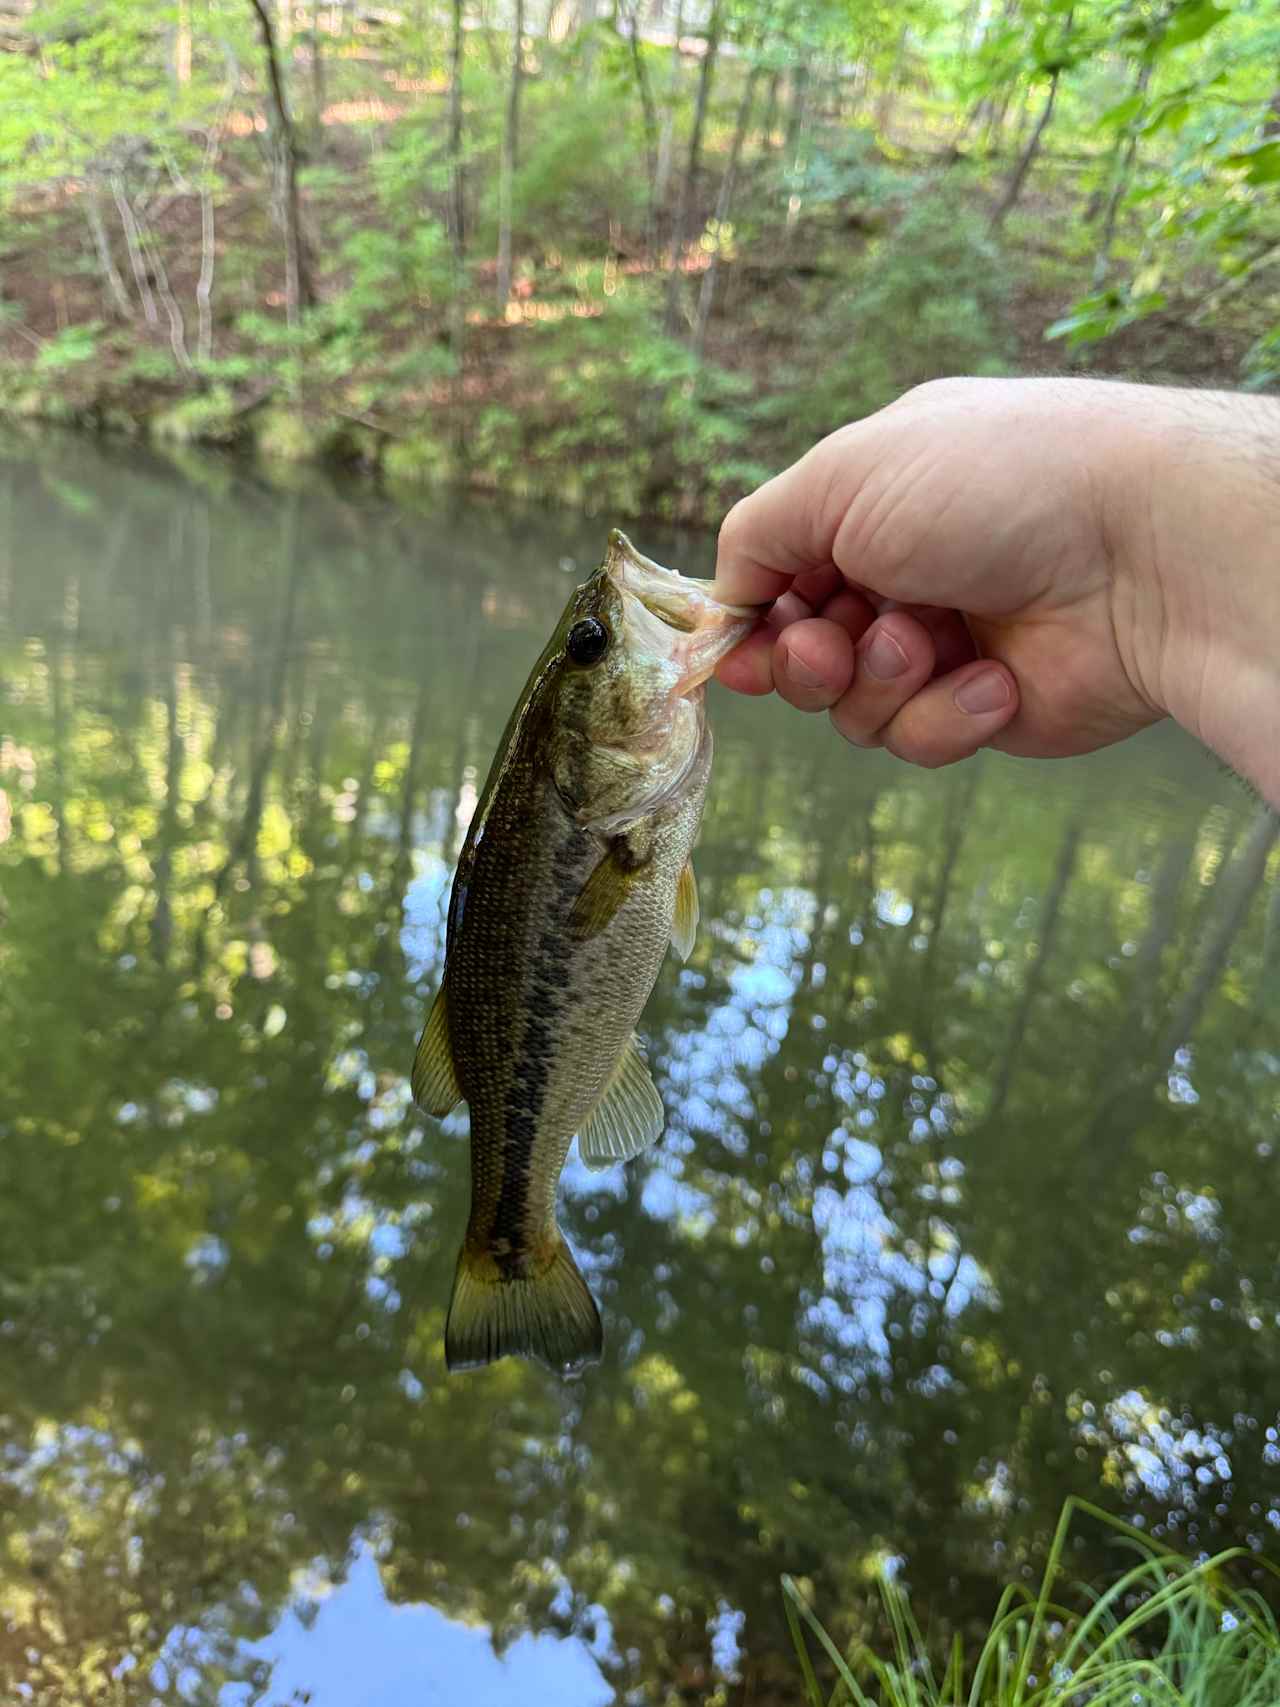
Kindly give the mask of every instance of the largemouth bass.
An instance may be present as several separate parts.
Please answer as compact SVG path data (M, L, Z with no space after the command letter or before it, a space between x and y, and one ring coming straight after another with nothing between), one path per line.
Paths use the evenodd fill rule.
M471 1122L471 1210L455 1273L445 1333L446 1361L455 1370L518 1353L564 1373L600 1357L603 1333L598 1308L555 1221L556 1186L574 1135L586 1165L601 1168L640 1154L663 1130L664 1109L633 1032L669 943L686 958L697 930L698 902L690 855L700 820L713 755L702 686L720 659L749 630L755 614L712 599L707 582L684 578L643 557L615 530L603 565L574 592L508 723L461 852L449 902L445 974L417 1048L411 1084L418 1105L439 1117L465 1099Z

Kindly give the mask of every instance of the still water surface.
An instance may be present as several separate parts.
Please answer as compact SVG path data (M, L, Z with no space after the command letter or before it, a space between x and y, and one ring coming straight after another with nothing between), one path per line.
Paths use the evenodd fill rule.
M1065 1495L1079 1492L1192 1550L1237 1541L1280 1558L1280 899L1275 820L1174 731L1069 765L983 760L934 776L843 747L824 722L712 692L718 758L698 861L704 923L690 964L666 966L644 1024L670 1121L660 1147L624 1172L566 1171L564 1222L606 1310L606 1362L570 1385L518 1363L446 1379L440 1336L467 1196L466 1117L433 1124L411 1108L406 1073L440 966L449 875L504 718L572 583L598 560L606 523L453 504L416 514L318 484L281 492L215 463L177 469L58 441L0 453L0 1699L44 1704L313 1702L315 1707L796 1701L798 1682L780 1614L779 1573L793 1572L841 1634L874 1628L874 1571L895 1569L938 1634L987 1618L1001 1583L1035 1571ZM1085 1522L1072 1569L1101 1579L1121 1557ZM636 530L638 544L705 573L709 545Z

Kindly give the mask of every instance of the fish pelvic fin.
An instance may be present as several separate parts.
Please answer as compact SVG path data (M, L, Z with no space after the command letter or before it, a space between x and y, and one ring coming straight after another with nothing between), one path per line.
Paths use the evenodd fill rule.
M506 1277L490 1252L463 1249L459 1256L445 1329L445 1356L449 1371L483 1366L509 1355L533 1358L558 1375L572 1374L601 1358L604 1334L598 1308L563 1236L555 1228L549 1260L524 1274Z

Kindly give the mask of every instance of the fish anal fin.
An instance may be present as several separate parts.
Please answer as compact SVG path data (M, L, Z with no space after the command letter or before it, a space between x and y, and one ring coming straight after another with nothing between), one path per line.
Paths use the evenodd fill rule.
M444 1117L463 1098L453 1062L448 1028L446 991L443 983L433 1003L417 1047L411 1077L411 1088L414 1101L426 1112L437 1117Z
M664 1106L635 1038L628 1045L601 1098L579 1134L579 1151L585 1166L600 1170L632 1158L653 1144L661 1134L665 1121Z
M700 914L699 898L696 879L691 860L687 861L682 869L677 883L675 908L671 934L671 944L682 961L687 961L694 945Z
M568 923L571 936L580 941L590 940L605 930L626 900L643 867L627 867L619 857L616 849L610 849L595 867L570 910Z
M445 1358L450 1371L484 1366L510 1354L534 1359L559 1375L574 1373L588 1363L599 1361L603 1346L603 1330L598 1308L565 1240L556 1229L553 1233L549 1259L526 1273L504 1278L499 1264L486 1252L474 1253L465 1246L459 1256L445 1330Z

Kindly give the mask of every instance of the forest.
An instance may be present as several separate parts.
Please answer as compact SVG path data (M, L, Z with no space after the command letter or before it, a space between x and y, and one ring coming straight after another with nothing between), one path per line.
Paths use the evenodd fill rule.
M389 483L455 481L520 497L714 524L728 501L831 429L937 374L1093 371L1196 384L1271 386L1280 372L1280 12L1267 0L518 0L366 6L350 0L3 0L0 4L0 411L17 420L60 421L177 446L198 442L252 450L273 463L323 459L377 471Z

